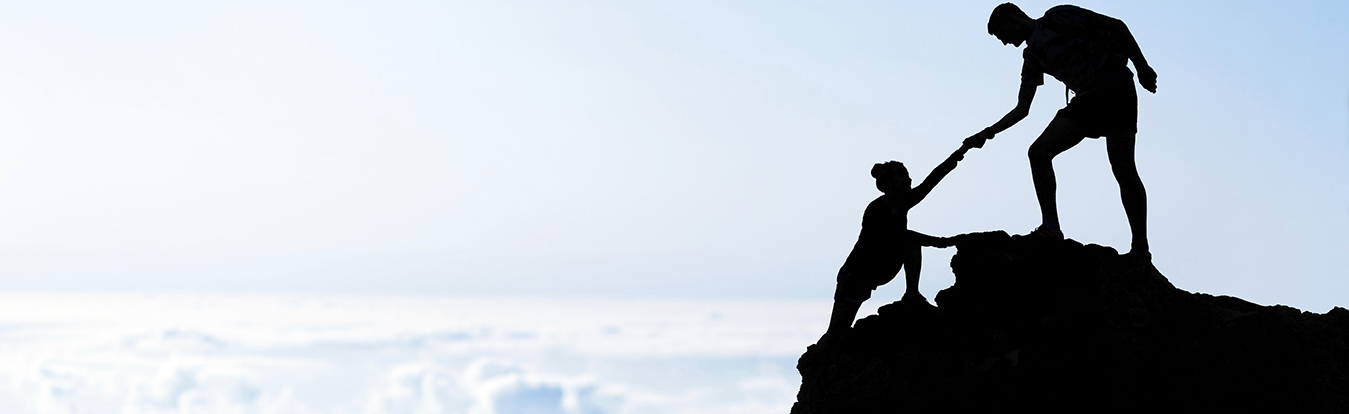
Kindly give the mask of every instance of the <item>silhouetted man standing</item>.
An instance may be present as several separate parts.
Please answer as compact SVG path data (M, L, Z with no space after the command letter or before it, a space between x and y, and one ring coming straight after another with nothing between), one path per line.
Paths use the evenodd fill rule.
M1065 108L1061 109L1028 150L1035 189L1042 213L1042 223L1031 236L1059 239L1063 237L1058 218L1055 194L1056 182L1051 159L1087 138L1105 137L1109 161L1120 188L1121 197L1133 236L1130 255L1142 258L1150 258L1146 229L1146 192L1135 165L1135 137L1137 130L1137 97L1127 62L1133 61L1141 85L1150 92L1156 92L1156 74L1146 61L1131 33L1122 21L1071 5L1058 6L1050 9L1039 19L1032 19L1012 3L1005 3L992 10L987 31L1004 43L1016 46L1026 43L1020 88L1016 107L994 124L966 140L967 145L979 148L988 140L1026 117L1037 87L1043 83L1043 75L1048 73L1077 94Z

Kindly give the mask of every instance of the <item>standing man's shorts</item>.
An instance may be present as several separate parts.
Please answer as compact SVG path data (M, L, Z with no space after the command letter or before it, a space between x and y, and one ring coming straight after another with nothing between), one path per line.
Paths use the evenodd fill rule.
M1095 88L1091 91L1075 96L1066 107L1058 111L1056 117L1071 119L1079 123L1085 136L1091 138L1127 133L1132 134L1137 132L1137 94L1132 77L1125 77Z

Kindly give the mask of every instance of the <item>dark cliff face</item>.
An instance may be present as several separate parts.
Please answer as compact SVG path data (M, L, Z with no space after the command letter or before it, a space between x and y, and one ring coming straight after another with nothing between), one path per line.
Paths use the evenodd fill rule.
M1190 293L1177 289L1151 265L1127 260L1110 248L1071 241L1044 241L994 232L959 236L952 266L957 283L936 295L937 306L901 301L881 307L878 314L859 320L850 332L824 346L810 346L797 365L804 380L792 413L959 412L1026 409L1038 412L1349 412L1349 311L1338 307L1323 316L1283 306L1262 306L1231 297Z

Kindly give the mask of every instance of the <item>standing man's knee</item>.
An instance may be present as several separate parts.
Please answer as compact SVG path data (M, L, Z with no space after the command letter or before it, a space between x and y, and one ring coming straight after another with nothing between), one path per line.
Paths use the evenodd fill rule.
M1030 146L1028 150L1028 157L1033 165L1049 165L1054 157L1080 143L1085 137L1080 134L1077 122L1067 118L1056 117L1034 142Z
M1043 145L1032 144L1027 151L1028 158L1031 164L1043 164L1051 162L1054 156L1054 154L1046 149Z
M1122 181L1126 180L1131 181L1139 180L1135 158L1134 143L1134 138L1133 134L1126 134L1124 135L1107 137L1107 154L1111 167L1112 171L1116 177Z
M1116 154L1116 155L1109 157L1110 166L1113 173L1117 176L1129 175L1131 174L1136 175L1136 165L1133 158Z
M1126 163L1112 163L1111 167L1114 175L1121 184L1141 184L1141 180L1135 164L1131 162Z
M1060 144L1061 137L1051 135L1047 133L1042 135L1028 147L1027 156L1032 164L1049 164L1055 156L1063 151L1063 149L1056 149L1054 144Z

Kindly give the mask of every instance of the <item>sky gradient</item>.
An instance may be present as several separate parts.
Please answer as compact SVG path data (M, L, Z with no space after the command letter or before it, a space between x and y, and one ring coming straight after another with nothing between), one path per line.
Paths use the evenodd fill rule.
M131 291L381 292L402 294L683 296L828 299L834 275L856 238L862 210L878 194L868 173L872 163L893 159L907 163L918 180L969 136L997 120L1016 103L1021 50L1002 45L983 28L994 2L746 2L674 1L238 2L56 2L0 4L0 265L0 289ZM1153 262L1179 288L1322 312L1349 302L1349 41L1349 6L1343 2L1187 3L1136 1L1078 4L1126 21L1159 77L1158 94L1140 94L1137 162L1148 191ZM909 217L911 228L937 236L1000 229L1025 234L1039 224L1025 149L1062 104L1063 85L1048 79L1026 119L970 155ZM1072 239L1127 249L1129 233L1101 140L1088 140L1056 159L1062 228ZM925 249L923 292L929 297L950 284L949 250ZM903 287L884 286L873 301L896 300ZM1056 3L1020 2L1034 18Z

